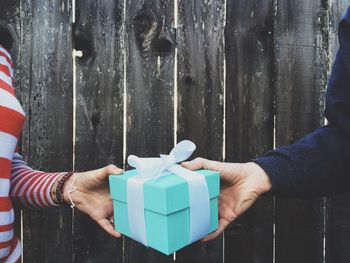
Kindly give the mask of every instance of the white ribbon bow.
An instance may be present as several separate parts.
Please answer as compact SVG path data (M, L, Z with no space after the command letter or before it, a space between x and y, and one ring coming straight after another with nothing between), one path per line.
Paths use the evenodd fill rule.
M195 144L187 139L177 144L170 153L169 155L160 155L160 158L140 158L132 154L128 158L129 165L136 168L138 175L132 177L128 180L127 187L127 194L128 212L129 226L133 239L138 241L147 246L147 242L144 211L144 202L143 185L147 180L156 179L167 174L166 171L173 173L187 181L189 190L190 218L190 243L198 240L208 234L210 223L210 201L208 187L205 178L200 174L186 169L176 164L183 161L190 157L196 148Z

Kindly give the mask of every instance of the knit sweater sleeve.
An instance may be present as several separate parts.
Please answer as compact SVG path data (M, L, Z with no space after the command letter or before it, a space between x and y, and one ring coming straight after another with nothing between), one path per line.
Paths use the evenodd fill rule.
M49 173L35 170L29 167L23 160L21 154L15 153L13 157L11 171L11 186L10 195L12 200L18 205L22 207L32 208L37 209L54 206L56 205L51 198L50 194L50 190L52 185L62 173Z
M272 185L272 193L278 196L295 197L314 197L334 194L350 190L350 170L348 165L350 164L350 6L340 23L338 33L340 45L332 71L326 96L326 106L325 115L330 125L318 129L312 133L301 139L292 145L280 147L271 151L264 156L253 160L265 170L270 178Z

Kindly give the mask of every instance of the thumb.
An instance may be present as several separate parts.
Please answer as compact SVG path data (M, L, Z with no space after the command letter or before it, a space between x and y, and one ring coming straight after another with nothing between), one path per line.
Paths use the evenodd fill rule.
M115 230L112 224L108 220L104 218L104 219L99 220L97 223L109 234L114 237L119 238L121 237L121 234Z
M123 173L125 171L122 169L117 167L117 166L111 164L99 169L98 168L98 172L97 179L102 180L103 180L107 179L109 175L119 175Z
M200 158L197 158L192 161L187 162L183 162L182 165L183 167L188 169L191 170L206 169L210 170L219 171L222 166L222 162L214 161L202 158L198 157Z
M220 219L219 222L218 229L207 236L200 241L206 242L210 240L214 239L220 235L225 229L229 224L230 222L224 219Z

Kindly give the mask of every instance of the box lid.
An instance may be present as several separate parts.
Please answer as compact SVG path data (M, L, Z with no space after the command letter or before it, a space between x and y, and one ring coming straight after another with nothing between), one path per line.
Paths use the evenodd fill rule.
M189 195L187 182L185 180L178 176L169 172L168 174L161 177L156 180L147 181L144 185L144 195L145 209L166 215L189 207ZM127 203L126 197L127 181L131 177L137 175L137 171L134 169L125 172L121 175L111 175L109 178L111 193L112 198L121 202ZM218 172L209 170L197 170L197 172L203 175L208 185L210 199L219 196L219 189L220 181Z

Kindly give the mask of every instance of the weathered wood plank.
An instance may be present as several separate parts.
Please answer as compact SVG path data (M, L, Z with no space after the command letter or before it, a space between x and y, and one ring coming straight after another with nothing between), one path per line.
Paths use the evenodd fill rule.
M345 194L337 195L331 198L327 202L327 217L326 238L325 242L326 246L326 263L344 263L349 261L350 255L349 249L350 241L350 227L349 223L350 219L350 208L349 210L350 195L349 193Z
M326 263L344 263L349 261L350 255L349 251L350 241L350 211L349 207L350 197L350 193L338 195L327 200L327 212L325 248L326 248ZM342 15L346 9L349 1L341 0L330 0L328 13L329 19L329 45L330 49L328 65L331 68L339 45L337 35L338 29L338 25Z
M174 123L173 119L174 103L173 97L174 93L173 83L174 53L175 40L172 26L173 20L173 1L165 0L138 0L126 2L125 26L126 60L126 133L126 155L133 154L141 156L159 156L159 153L167 153L171 150L174 140ZM125 250L124 262L172 262L174 257L164 255L151 249L146 248L129 238L125 238L124 252Z
M178 127L177 132L178 140L189 139L195 142L197 149L193 157L200 156L217 160L223 160L223 145L224 71L224 27L225 5L224 1L187 1L179 0L178 5L178 25L177 36L178 58L177 68L178 108ZM223 262L223 237L221 236L215 240L207 243L198 242L183 249L176 253L176 262Z
M19 58L19 54L20 45L19 41L20 33L20 1L19 0L15 1L4 1L1 3L2 7L0 11L1 16L0 21L0 44L4 47L9 51L10 51L13 62L17 62L17 58Z
M277 5L276 32L275 37L276 45L276 146L289 144L316 128L320 126L324 104L322 100L327 78L327 32L326 15L327 5L324 1L278 0ZM310 263L323 261L324 214L323 199L318 199L306 201L276 199L275 213L276 217L276 262L306 262Z
M46 171L66 171L72 169L72 66L71 53L72 49L71 38L71 2L67 0L60 1L21 1L20 11L21 17L21 27L18 37L19 52L20 90L22 102L27 113L27 122L25 130L23 150L27 161L34 168ZM72 241L71 216L70 207L57 208L40 212L24 211L23 221L24 225L23 250L23 258L28 262L72 262L71 242Z
M80 171L95 169L113 163L123 167L123 115L124 67L122 46L123 42L123 1L108 1L81 0L76 2L76 21L74 27L74 48L83 52L82 58L76 58L76 126L75 149L75 170ZM118 240L110 236L92 220L82 213L75 211L74 215L73 262L122 262L122 239Z
M327 16L328 20L328 25L329 27L327 28L328 34L328 38L330 51L328 55L329 61L328 59L328 64L330 68L330 70L332 66L335 58L335 56L339 46L338 37L338 28L341 17L343 16L349 3L348 1L344 0L328 0Z
M226 51L227 66L226 109L226 161L245 162L264 153L273 147L273 54L273 1L239 1L229 0L227 4ZM229 228L225 232L225 262L273 262L273 197L266 197L261 199Z

